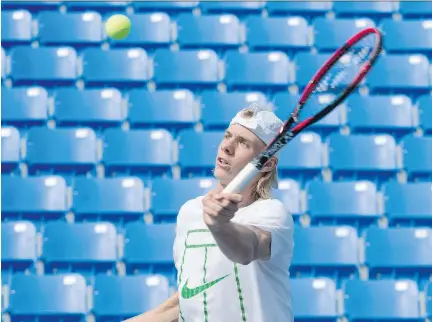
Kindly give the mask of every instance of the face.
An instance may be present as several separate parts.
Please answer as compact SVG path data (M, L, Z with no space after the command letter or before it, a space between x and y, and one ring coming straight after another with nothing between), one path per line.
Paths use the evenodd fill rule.
M224 185L228 184L249 162L265 148L265 143L249 130L238 124L234 124L227 129L223 139L218 149L218 154L216 160L216 165L214 173L215 177Z

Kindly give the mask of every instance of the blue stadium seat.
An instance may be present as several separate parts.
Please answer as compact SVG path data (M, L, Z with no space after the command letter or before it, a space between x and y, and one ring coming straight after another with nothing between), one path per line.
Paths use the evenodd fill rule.
M423 96L418 99L417 104L419 111L420 126L426 134L432 134L432 109L430 108L432 105L432 96Z
M42 45L68 45L76 47L95 45L99 45L102 41L102 17L96 12L89 12L77 13L68 13L64 14L57 12L42 12L38 17L39 25L39 40ZM62 25L62 29L58 27Z
M327 51L334 51L344 44L347 40L363 29L376 26L372 20L366 18L356 19L338 19L332 20L324 18L318 18L313 22L314 36L314 44L318 50L322 52Z
M98 321L112 321L117 318L123 320L136 316L155 308L167 300L170 295L170 291L168 282L166 278L160 275L115 276L98 275L95 280L93 301L94 303L93 311Z
M32 270L37 259L36 246L36 228L31 222L23 221L16 221L12 222L3 222L1 225L1 267L2 285L10 284L13 273L20 272L24 272L28 270Z
M154 59L154 79L157 85L162 86L181 87L215 87L219 81L218 68L219 58L213 50L186 50L175 52L165 49L161 49L156 51Z
M69 175L84 175L94 170L97 162L97 139L94 131L89 128L59 128L55 129L43 128L33 128L28 131L27 150L27 161L30 173L34 174L41 173L61 173Z
M294 178L304 183L308 179L316 177L320 174L323 166L323 142L318 134L311 132L302 132L285 147L279 152L278 170L281 177L287 177Z
M418 321L422 320L419 312L418 293L418 287L414 281L407 280L403 281L385 280L374 281L352 280L346 282L344 290L345 295L344 300L345 314L350 321L375 321L380 320L395 321Z
M77 55L75 51L72 47L42 47L36 48L20 46L12 48L10 52L11 66L11 72L10 76L14 84L29 83L33 84L38 83L50 86L60 84L71 84L76 80L77 74Z
M124 261L126 265L126 270L128 274L138 273L155 274L160 274L166 276L172 286L175 282L176 278L176 271L173 259L173 247L175 235L176 224L147 224L135 222L127 225L125 235Z
M298 51L307 49L310 47L308 23L303 17L298 16L294 17L251 17L246 20L246 35L248 47L254 50L281 50L293 54Z
M292 179L286 179L282 180L278 180L278 189L271 190L273 197L280 200L294 217L296 219L303 213L301 203L301 189L300 184L296 181Z
M132 2L134 8L138 11L159 11L168 12L172 15L174 15L185 11L190 12L199 5L199 1L198 0L191 1L142 1Z
M20 135L17 129L12 127L5 127L3 126L1 130L1 173L9 173L14 171L18 168L20 160Z
M164 179L157 179L152 181L151 186L151 211L155 220L157 221L170 222L175 222L180 209L186 201L204 195L212 189L214 189L216 183L213 178L192 178L190 179L178 179L174 180Z
M55 321L66 319L69 321L83 321L85 316L88 312L86 302L86 297L87 289L85 279L81 276L77 274L71 274L47 275L43 276L18 274L13 277L10 293L10 302L8 310L11 316L13 321L20 320L37 321L41 319L48 319Z
M358 95L351 95L347 100L348 111L347 116L347 124L353 133L385 133L390 134L397 138L414 131L415 128L412 103L409 97L402 95L387 96L381 95L364 96Z
M93 10L98 11L104 13L112 11L120 11L125 10L130 3L130 1L90 1L82 2L79 1L75 2L64 2L67 7L68 11L82 11Z
M34 126L40 126L46 124L48 117L48 93L44 88L38 87L29 87L5 88L2 88L2 95L1 99L2 103L2 124L12 125L22 129Z
M201 109L202 123L206 129L214 129L225 130L234 116L235 116L238 111L249 106L253 103L256 103L261 106L265 106L269 105L266 96L260 92L228 92L206 91L201 94Z
M296 227L294 241L296 246L300 251L294 252L291 264L290 271L292 276L301 277L319 277L326 276L340 283L342 280L356 276L357 268L359 263L358 254L358 241L357 232L354 228L347 226L341 226L337 227L312 227L304 228Z
M202 132L200 133L192 131L183 131L179 137L179 156L178 163L181 168L182 177L187 177L192 175L208 177L213 175L212 170L214 169L215 165L218 148L224 137L224 132L220 131Z
M63 2L59 1L49 1L43 0L45 1L5 1L1 3L2 10L3 9L9 10L14 9L18 9L22 10L23 9L28 10L32 12L37 12L41 10L57 10Z
M432 182L421 182L400 184L395 182L391 182L384 185L384 203L385 213L391 225L408 224L408 225L427 226L432 223Z
M388 179L394 177L399 168L397 164L397 153L395 140L392 136L385 134L374 135L372 134L354 134L350 135L332 134L328 138L329 150L329 165L333 172L334 178L360 178L372 180L379 183Z
M108 51L104 51L96 48L88 48L83 53L83 79L87 85L104 86L108 84L117 85L142 85L149 80L148 61L147 53L142 48L122 49L112 49ZM109 66L109 68L101 68L101 66Z
M295 278L290 280L291 293L296 295L292 297L292 304L294 313L295 321L337 321L338 314L337 303L337 293L336 286L333 280L326 278Z
M432 181L432 137L425 137L409 136L404 138L402 142L403 154L403 161L404 167L408 175L409 180L417 180L424 179L428 181Z
M416 280L422 289L432 273L432 240L432 229L428 228L390 228L384 229L375 227L366 230L365 241L366 246L365 253L365 263L369 269L369 278L383 278L412 279Z
M377 190L375 184L365 181L355 181L351 182L309 182L307 189L307 209L313 223L336 224L343 224L354 225L361 228L377 221L382 215L378 209L377 198Z
M323 137L327 136L328 134L339 130L342 125L342 112L345 105L343 102L340 106L328 115L318 122L312 125L308 129L311 131L319 133ZM275 106L275 112L277 116L283 120L287 118L294 109L300 98L300 94L291 94L287 92L279 92L274 95L273 103ZM334 99L334 95L330 94L317 94L310 97L308 103L303 107L302 118L305 119L309 116L313 115L328 104Z
M105 166L106 173L112 175L119 173L133 174L144 176L157 176L165 173L169 173L173 164L173 152L172 150L173 138L169 132L165 130L137 130L125 131L118 129L108 129L104 134L104 143L103 162Z
M310 18L317 16L321 16L325 15L329 11L330 11L333 5L333 1L269 1L266 3L266 7L270 15L279 15L286 16L295 14L296 15L301 15Z
M406 20L396 21L392 19L387 19L382 22L381 28L384 34L384 46L388 52L401 53L422 53L429 54L432 50L432 21L413 20L415 21Z
M6 79L7 73L8 75L7 66L7 59L6 53L2 46L1 48L1 60L3 63L1 65L1 74L2 82L5 77Z
M430 65L427 57L420 55L398 55L388 55L380 57L374 67L368 75L366 81L369 86L374 92L391 91L409 91L410 93L414 93L427 91L430 87L429 72ZM393 67L398 66L398 68Z
M2 210L2 219L12 218L13 219L29 218L34 220L43 218L52 219L61 218L68 211L66 194L67 192L66 182L62 177L56 176L44 176L21 178L23 177L16 177L2 176L2 183L3 189L1 190Z
M121 223L140 219L147 210L144 195L144 185L140 179L132 177L123 177L119 178L107 178L103 179L89 178L80 178L76 179L73 190L73 210L77 220L108 221L117 223Z
M399 4L399 11L404 17L409 19L414 18L423 18L432 17L432 3L427 1L412 2L408 2L402 1Z
M129 113L128 117L131 127L136 128L144 127L145 128L165 128L169 130L176 130L193 127L198 122L199 118L198 112L196 106L194 94L188 90L167 90L155 91L134 90L129 93Z
M2 11L1 15L2 39L2 46L7 47L11 45L24 44L29 44L32 39L32 16L30 12L25 10L16 10L14 11Z
M236 15L243 14L250 14L254 13L259 14L264 7L265 3L257 1L223 1L220 0L216 1L200 1L199 6L203 13L228 13L230 12L238 14Z
M279 51L262 53L242 53L235 51L228 51L225 57L226 73L225 81L228 87L234 89L244 88L249 90L253 88L262 89L286 88L292 81L289 74L289 57L284 53Z
M211 48L218 51L230 48L236 48L241 45L240 30L240 23L238 18L233 15L221 15L199 16L195 16L191 14L182 14L177 18L178 42L181 47L186 48Z
M44 270L45 274L60 273L78 273L86 277L89 282L93 280L93 276L98 273L115 272L116 268L117 252L117 239L116 230L114 226L108 223L101 222L97 223L81 223L51 222L46 224L43 236L42 260L44 263Z
M370 17L374 19L379 19L385 17L391 17L395 10L395 3L392 1L353 1L349 2L335 1L333 5L333 10L338 17Z
M108 39L113 46L132 46L143 47L150 50L155 48L168 46L171 42L171 19L169 15L161 12L157 12L155 13L147 13L128 15L129 20L130 18L132 28L128 36L120 40L115 40L109 37Z
M432 283L429 283L426 290L426 313L427 317L431 318L432 316Z
M74 88L63 88L55 91L54 97L55 107L54 118L58 126L88 126L95 130L99 130L107 128L120 126L124 118L122 110L122 94L116 88L94 89L79 90Z

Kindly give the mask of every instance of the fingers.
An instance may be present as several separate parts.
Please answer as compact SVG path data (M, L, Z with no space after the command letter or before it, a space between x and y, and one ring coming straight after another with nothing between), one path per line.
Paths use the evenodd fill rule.
M212 195L213 198L217 200L227 199L228 200L231 202L238 203L242 201L242 195L238 194L224 194L218 193L220 194L216 194Z

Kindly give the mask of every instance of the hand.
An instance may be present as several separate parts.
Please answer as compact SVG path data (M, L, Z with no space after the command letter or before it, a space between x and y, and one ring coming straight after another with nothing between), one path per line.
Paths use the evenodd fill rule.
M232 219L239 208L239 204L242 200L242 196L239 194L225 194L213 192L209 192L203 200L203 204L204 220L207 225L210 226L221 223L227 223Z

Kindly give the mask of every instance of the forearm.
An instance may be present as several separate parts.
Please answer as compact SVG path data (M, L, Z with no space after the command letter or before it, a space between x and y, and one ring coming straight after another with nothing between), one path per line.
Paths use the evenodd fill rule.
M142 314L129 319L123 322L174 322L178 321L179 313L179 306L178 291L166 301L157 307L149 311Z

